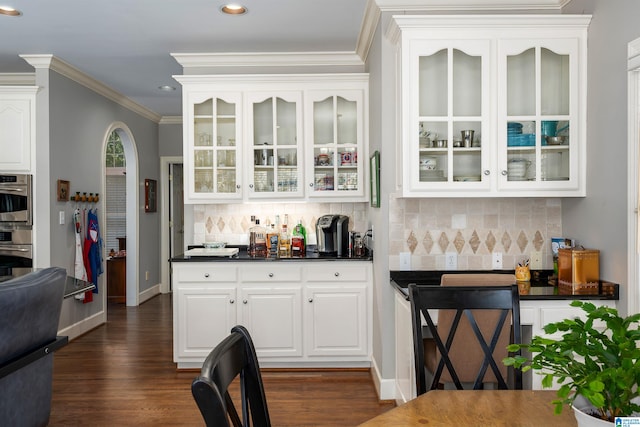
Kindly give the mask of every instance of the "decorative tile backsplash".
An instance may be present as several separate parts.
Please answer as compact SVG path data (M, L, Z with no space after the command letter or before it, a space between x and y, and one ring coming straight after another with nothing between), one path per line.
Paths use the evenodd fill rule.
M524 198L520 199L481 199L471 198L449 199L405 199L390 195L389 240L389 262L391 271L399 269L399 255L402 251L411 253L411 270L444 270L446 253L457 253L457 270L492 270L492 252L503 253L503 269L513 269L517 263L530 257L532 251L542 252L543 268L552 268L552 261L550 243L552 237L562 236L561 203L559 199Z
M318 217L327 214L340 214L349 216L349 230L362 232L366 231L367 223L366 213L367 203L261 203L259 204L215 204L193 205L194 213L194 244L200 244L213 241L224 241L230 244L248 244L248 233L251 226L251 216L255 215L262 225L275 223L275 217L279 214L281 223L287 213L290 228L300 220L307 230L311 244L315 244L315 225Z

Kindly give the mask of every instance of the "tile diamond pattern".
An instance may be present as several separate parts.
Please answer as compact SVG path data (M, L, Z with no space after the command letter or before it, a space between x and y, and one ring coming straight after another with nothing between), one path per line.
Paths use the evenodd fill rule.
M542 234L538 229L534 235L533 244L536 251L541 251L545 240Z
M211 234L214 224L212 219L211 217L207 217L207 219L205 223L205 227L207 231L207 233Z
M474 254L477 253L477 249L478 249L481 243L480 239L476 230L474 230L470 239L469 240L469 244Z
M417 246L418 242L418 241L413 231L412 230L407 240L407 244L409 248L411 253L413 254Z
M449 244L449 240L445 232L441 232L439 240L438 238L438 245L441 250L442 253L446 253Z
M520 231L516 242L520 250L520 253L524 253L528 243L527 235L523 232L525 231Z
M222 217L220 217L217 223L217 226L220 232L222 232L225 226L225 222Z
M501 242L503 246L504 250L504 251L508 253L511 246L512 242L511 238L508 232L505 231L502 237Z
M429 231L427 231L424 237L422 242L427 254L431 253L432 250L434 245L434 241Z
M461 254L465 244L465 240L463 235L461 231L458 231L455 237L453 242L454 246L455 247L458 254Z
M489 253L492 253L495 246L497 242L493 232L489 231L489 232L485 241L485 243L488 249Z

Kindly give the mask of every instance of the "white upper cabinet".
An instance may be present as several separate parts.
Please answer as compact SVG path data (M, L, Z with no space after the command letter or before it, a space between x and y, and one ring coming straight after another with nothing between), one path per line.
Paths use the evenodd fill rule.
M242 95L237 92L226 93L218 92L213 97L211 93L199 91L186 94L183 108L190 120L184 120L184 161L187 171L185 175L185 197L194 202L216 199L225 200L242 199L241 165L242 161L242 154L238 144L241 139Z
M184 163L187 169L185 184L185 203L222 203L249 200L299 200L312 198L316 200L368 201L367 166L368 74L306 74L302 75L187 75L174 77L183 85Z
M7 172L9 171L32 172L32 158L35 151L35 107L37 87L31 86L0 86L0 154L0 170Z
M307 157L307 180L310 192L308 197L319 198L347 197L351 200L366 200L364 172L368 160L365 149L365 101L366 87L356 90L326 91L310 91L306 93L307 105L310 115L308 138L310 151Z
M253 198L292 197L299 197L303 196L302 177L302 168L299 162L303 160L301 145L303 140L302 117L302 91L297 91L273 94L265 93L251 93L247 95L251 113L248 117L248 132L251 149L251 160L248 164L252 165L249 174L249 196Z
M387 35L398 47L401 102L400 142L402 153L397 164L402 171L402 189L404 197L527 197L586 196L586 40L590 16L555 15L393 16Z

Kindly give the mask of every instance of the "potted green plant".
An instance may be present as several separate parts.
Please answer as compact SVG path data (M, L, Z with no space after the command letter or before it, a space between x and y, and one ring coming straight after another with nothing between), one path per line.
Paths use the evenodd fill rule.
M555 380L560 387L557 392L558 399L553 401L555 413L561 413L564 404L575 406L574 401L578 396L583 396L593 407L591 416L613 422L616 416L629 416L640 411L640 405L633 399L640 396L640 350L637 345L640 338L640 313L623 318L616 309L582 301L573 301L571 305L582 309L586 314L586 319L575 318L549 324L544 327L546 337L534 336L530 344L511 344L508 351L528 350L532 355L531 360L521 355L504 358L503 364L525 371L532 369L538 371L543 375L542 384L544 388L551 388ZM561 334L560 338L548 337L554 334Z

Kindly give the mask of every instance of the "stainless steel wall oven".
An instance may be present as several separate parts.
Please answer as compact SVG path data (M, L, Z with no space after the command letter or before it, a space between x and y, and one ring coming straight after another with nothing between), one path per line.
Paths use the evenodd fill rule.
M32 179L31 175L23 174L0 174L0 226L9 225L32 226L32 208L33 204L32 195Z
M2 282L28 273L32 271L33 264L32 233L32 229L18 229L4 228L0 224L0 282Z

